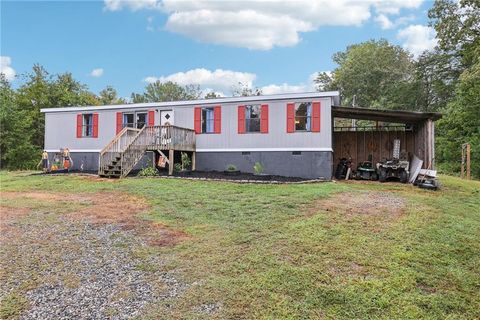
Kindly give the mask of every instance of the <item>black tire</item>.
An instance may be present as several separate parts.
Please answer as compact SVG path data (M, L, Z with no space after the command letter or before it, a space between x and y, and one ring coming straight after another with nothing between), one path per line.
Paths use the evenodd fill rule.
M403 169L400 173L400 182L402 183L406 183L408 180L408 176L406 171L404 170Z
M425 181L425 182L418 184L418 187L422 189L431 190L437 190L438 188L438 184L434 181Z
M375 172L371 174L370 179L371 181L375 181L378 180L378 174Z
M378 177L380 182L385 182L387 179L387 170L385 168L381 168L379 171L379 177Z

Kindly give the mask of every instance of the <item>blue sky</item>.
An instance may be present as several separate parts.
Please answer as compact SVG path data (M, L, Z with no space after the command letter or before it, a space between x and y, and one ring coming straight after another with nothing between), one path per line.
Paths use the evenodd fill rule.
M345 50L347 45L371 39L384 38L409 50L415 55L435 46L434 33L428 26L427 12L433 2L421 0L344 0L246 1L172 0L107 0L103 1L1 1L1 69L15 86L19 84L18 76L29 71L34 63L40 63L51 73L72 72L75 78L88 85L90 90L97 93L108 85L112 85L124 97L130 96L131 92L142 92L147 82L172 80L182 84L199 84L203 90L220 92L230 96L232 86L239 82L262 88L264 93L311 91L315 72L332 70L335 66L331 58L335 52Z

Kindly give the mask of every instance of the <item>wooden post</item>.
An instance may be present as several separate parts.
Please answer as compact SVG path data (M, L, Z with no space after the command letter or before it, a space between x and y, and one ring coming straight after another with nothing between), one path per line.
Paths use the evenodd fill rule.
M468 180L472 179L471 178L470 173L470 144L467 144L466 147L466 175Z
M466 172L466 179L470 180L471 178L471 170L470 172L471 166L471 159L470 155L471 151L471 147L469 143L464 143L466 144L462 144L462 150L461 171L461 178L465 178L465 170Z
M196 153L194 150L192 153L192 171L195 171L196 169Z
M171 149L169 151L169 175L172 175L173 174L174 166L174 151L175 150Z

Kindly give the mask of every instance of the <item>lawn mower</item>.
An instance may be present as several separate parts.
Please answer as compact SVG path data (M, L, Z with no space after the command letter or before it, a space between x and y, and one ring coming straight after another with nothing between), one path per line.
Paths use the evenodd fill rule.
M353 177L358 180L371 180L373 181L378 180L378 175L376 171L376 169L373 164L370 159L370 161L365 161L360 163L357 167L357 169ZM371 159L371 157L368 158Z

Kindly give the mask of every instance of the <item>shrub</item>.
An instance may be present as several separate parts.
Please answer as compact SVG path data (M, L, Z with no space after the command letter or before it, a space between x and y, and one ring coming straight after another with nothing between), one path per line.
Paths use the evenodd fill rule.
M191 161L187 153L186 152L182 152L181 155L181 170L186 170L190 167L191 163Z
M175 163L174 166L174 171L178 172L182 171L182 164L178 163Z
M150 166L143 168L138 174L138 176L148 177L149 176L156 176L157 174L157 169L151 166Z
M231 164L229 164L226 169L228 171L237 171L237 167L235 165Z
M263 173L264 169L263 165L259 162L256 162L253 168L255 173L255 174L259 175Z

